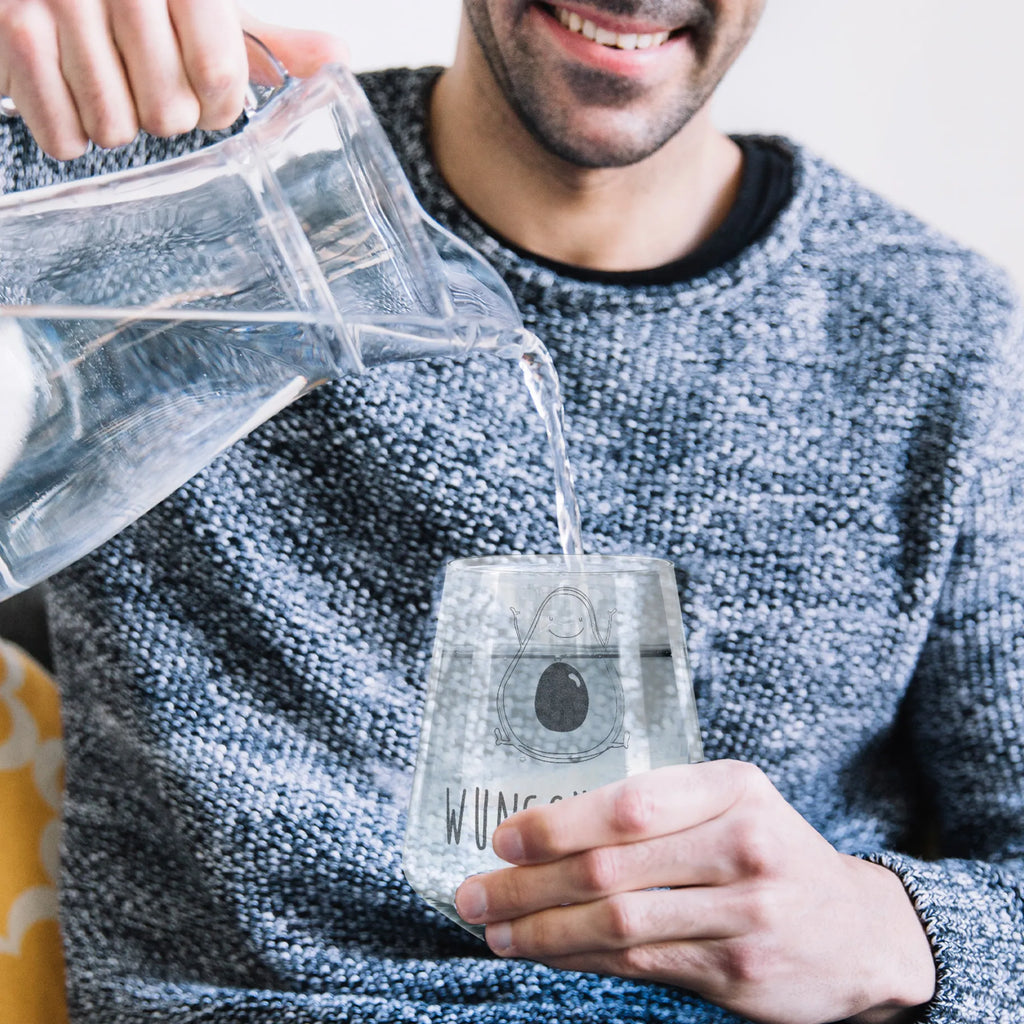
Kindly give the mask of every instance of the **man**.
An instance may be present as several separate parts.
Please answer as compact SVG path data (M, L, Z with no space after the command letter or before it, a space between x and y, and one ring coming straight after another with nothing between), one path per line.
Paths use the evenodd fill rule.
M537 443L524 398L500 364L422 365L324 387L282 413L125 533L52 584L54 651L64 690L69 762L64 904L74 1020L602 1020L827 1022L1012 1020L1024 991L1022 954L1024 525L1019 309L999 274L785 140L725 138L713 125L705 102L754 29L763 0L603 0L562 6L516 0L467 0L452 69L367 75L363 82L427 210L464 236L499 268L560 369L588 548L666 555L677 564L709 762L659 771L507 820L492 841L511 868L465 882L456 899L464 919L483 924L496 959L418 904L402 882L397 859L430 627L430 575L451 556L551 547L551 522L522 456ZM0 9L0 80L45 148L59 158L129 141L139 127L161 134L228 126L238 113L244 76L237 15L227 2L75 6L52 0L8 0ZM163 154L151 139L110 158L92 152L66 170L41 160L12 124L7 174L14 188ZM258 34L296 71L332 54L327 43L258 27ZM936 818L936 860L914 856L911 835L926 812Z

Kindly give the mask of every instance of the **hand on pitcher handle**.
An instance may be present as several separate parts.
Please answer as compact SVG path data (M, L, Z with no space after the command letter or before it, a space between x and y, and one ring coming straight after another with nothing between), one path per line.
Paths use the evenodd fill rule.
M44 151L60 160L81 156L90 141L105 149L129 143L141 129L164 138L199 128L214 130L229 127L242 111L249 75L243 29L259 37L292 74L305 77L326 62L348 60L343 42L325 33L275 27L241 12L232 0L0 0L0 92L17 110Z
M838 852L788 804L760 770L738 761L715 761L660 769L550 805L531 808L508 818L492 835L494 852L515 866L468 879L456 893L456 906L465 921L485 924L487 942L498 955L530 958L560 968L632 977L687 988L726 1008L766 1024L817 1024L824 1021L894 1022L933 994L935 969L928 939L899 878L884 867Z

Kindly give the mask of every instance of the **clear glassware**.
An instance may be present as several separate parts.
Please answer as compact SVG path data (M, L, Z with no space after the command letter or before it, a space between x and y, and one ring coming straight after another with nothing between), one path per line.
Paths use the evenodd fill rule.
M93 549L155 505L236 440L311 388L328 379L399 360L492 351L517 359L531 343L506 285L483 258L424 214L357 80L342 66L327 66L308 79L288 79L257 46L250 52L267 87L241 132L191 154L149 166L0 197L0 600L39 581Z
M503 865L490 846L493 830L509 815L535 804L556 802L613 781L661 766L702 760L702 748L673 567L668 561L646 557L609 555L523 555L458 560L448 565L441 601L403 854L403 867L411 886L431 905L478 936L484 930L461 921L454 907L454 892L467 876Z

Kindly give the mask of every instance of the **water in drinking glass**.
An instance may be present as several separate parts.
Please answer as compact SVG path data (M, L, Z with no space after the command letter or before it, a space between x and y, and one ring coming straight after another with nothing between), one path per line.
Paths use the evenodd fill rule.
M431 905L478 936L483 929L463 923L454 908L454 892L467 876L503 865L491 848L492 831L509 815L533 805L556 802L632 774L669 764L701 760L702 751L673 568L669 562L645 557L585 555L526 555L458 560L448 565L440 608L403 857L404 870L411 885Z

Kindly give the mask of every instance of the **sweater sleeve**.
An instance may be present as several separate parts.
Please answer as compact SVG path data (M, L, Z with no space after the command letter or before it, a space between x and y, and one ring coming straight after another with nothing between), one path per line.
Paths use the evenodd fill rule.
M931 938L937 966L938 990L924 1018L927 1024L970 1024L1020 1021L1024 997L1024 347L1018 322L995 363L987 398L989 427L969 459L970 493L934 620L906 700L911 742L932 800L938 833L936 859L924 861L888 852L873 858L900 875Z

